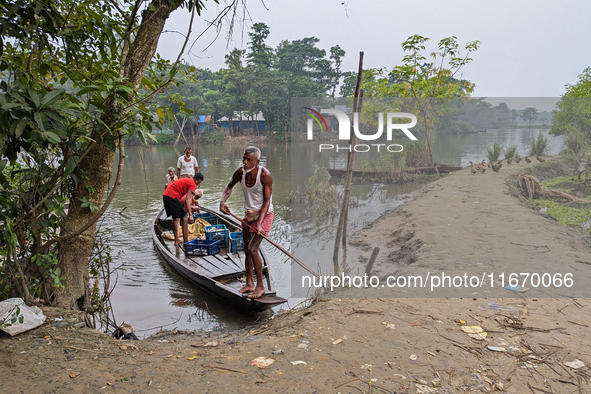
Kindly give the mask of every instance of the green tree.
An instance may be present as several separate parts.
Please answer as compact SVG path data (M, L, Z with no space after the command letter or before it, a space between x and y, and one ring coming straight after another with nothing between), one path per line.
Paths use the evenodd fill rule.
M557 105L557 109L552 112L552 125L550 133L556 135L563 135L575 130L584 134L589 141L591 141L591 67L587 67L578 77L578 81L574 85L566 84L566 91Z
M474 84L466 80L458 80L454 76L462 67L472 61L469 54L478 49L479 41L468 42L464 48L467 52L465 56L461 56L459 45L455 36L439 40L437 52L430 53L430 63L425 55L427 38L419 35L412 35L402 45L405 52L410 53L402 58L402 65L394 67L389 74L384 70L371 70L375 80L363 84L363 89L372 96L381 97L399 97L408 100L400 102L408 111L418 113L419 131L424 141L425 151L425 165L430 166L434 165L431 143L431 135L436 114L445 108L446 102L451 98L458 98L467 96L474 90Z
M338 44L330 48L330 58L333 64L333 69L332 78L330 82L329 88L331 92L330 93L331 97L335 97L336 88L339 84L340 80L343 75L341 71L342 58L344 57L346 53Z
M167 65L160 58L152 62L161 33L170 14L180 8L187 8L193 17L204 8L201 0L158 0L121 3L100 1L0 0L0 70L3 74L0 90L0 185L0 222L2 226L0 253L6 258L0 282L29 301L37 295L58 307L92 310L89 284L89 258L95 239L97 221L111 202L120 184L124 157L122 141L125 135L138 134L142 139L149 138L153 117L146 102L176 75L176 66L164 75ZM108 196L104 199L117 149L120 153L117 176ZM232 3L224 12L231 12L237 3Z
M537 119L538 117L538 111L536 108L532 107L528 107L521 111L521 112L519 116L527 123L531 126Z
M252 26L252 32L247 33L250 38L249 47L249 51L247 55L248 64L257 68L270 68L274 61L274 54L272 48L268 46L265 42L270 32L269 28L266 24L258 22Z

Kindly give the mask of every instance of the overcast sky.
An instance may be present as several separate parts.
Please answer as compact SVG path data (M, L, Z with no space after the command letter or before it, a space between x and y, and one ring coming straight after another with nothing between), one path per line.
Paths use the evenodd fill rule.
M328 52L331 46L338 44L347 52L341 68L345 71L357 71L359 51L364 51L364 68L392 67L399 64L404 55L400 44L414 33L431 38L430 52L442 37L456 36L462 47L467 41L480 40L481 48L472 55L473 62L462 69L462 77L476 83L475 96L500 97L557 97L563 94L565 83L574 83L583 69L591 65L590 49L591 45L591 2L566 0L561 2L542 0L493 1L435 0L410 1L364 0L330 0L303 0L293 1L265 0L264 4L259 0L247 0L248 13L244 22L244 33L238 25L227 48L227 26L223 27L218 39L207 49L214 37L213 30L207 33L194 44L190 55L184 56L185 60L198 67L216 70L224 66L224 55L233 48L247 48L247 33L253 23L264 22L271 28L267 43L274 48L283 40L294 40L313 36L320 39L318 46ZM165 28L170 31L161 38L158 52L165 58L175 59L182 44L182 35L171 31L186 32L189 17L185 8L174 13ZM205 20L211 20L218 9L211 0L205 2L209 8L195 24L193 38L206 27Z

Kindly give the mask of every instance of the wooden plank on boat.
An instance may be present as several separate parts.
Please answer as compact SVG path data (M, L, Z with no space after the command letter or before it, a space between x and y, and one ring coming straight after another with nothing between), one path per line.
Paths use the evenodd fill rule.
M264 304L271 304L273 305L285 303L286 301L284 298L278 297L274 295L269 294L265 294L264 296L257 299L255 300L259 303Z
M205 276L219 275L220 270L216 269L212 265L208 264L204 264L199 260L198 256L192 256L187 255L184 260L185 264L191 265L196 271L198 273Z
M214 255L211 257L215 257L222 265L226 270L230 270L234 271L236 270L236 266L232 262L230 259L226 258L226 256L218 253Z
M225 264L222 264L220 260L213 256L200 256L200 258L208 262L216 271L215 276L226 275L234 272L235 270L233 268L229 270L229 266Z
M241 260L239 255L237 254L231 253L227 253L227 257L233 262L236 267L242 270L246 269L245 268L245 264L244 260Z

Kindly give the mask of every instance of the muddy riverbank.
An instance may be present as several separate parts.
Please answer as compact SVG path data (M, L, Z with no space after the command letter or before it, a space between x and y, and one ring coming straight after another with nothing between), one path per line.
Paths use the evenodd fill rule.
M438 291L420 298L396 290L371 298L348 298L356 292L346 290L317 301L307 309L287 312L243 330L230 333L200 333L169 332L144 341L117 341L91 330L44 326L16 337L0 336L0 389L5 392L33 392L236 393L254 392L307 393L442 393L504 391L512 393L553 393L590 392L591 334L591 304L584 293L576 296L566 287L560 294L549 294L530 285L527 292L490 288L471 290L468 297L457 298ZM518 173L534 165L504 165L499 173L471 174L468 168L429 184L416 198L382 217L369 228L355 234L351 241L370 250L376 245L381 248L374 272L379 277L444 271L450 274L493 272L542 272L557 270L573 273L575 284L591 279L591 250L589 234L574 228L567 228L536 212L515 187ZM275 360L264 369L252 364L257 356ZM487 335L470 335L461 326L480 326Z

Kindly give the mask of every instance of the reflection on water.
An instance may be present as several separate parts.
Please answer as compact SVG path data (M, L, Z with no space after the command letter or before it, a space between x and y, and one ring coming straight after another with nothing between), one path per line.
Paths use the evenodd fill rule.
M118 325L124 321L131 324L144 336L153 333L163 326L185 330L205 330L217 327L236 328L256 319L258 316L240 314L230 306L190 283L159 258L152 243L150 231L152 222L162 205L161 195L164 189L167 168L175 165L183 147L176 152L171 146L127 147L122 185L100 225L113 231L110 244L116 257L115 263L124 265L117 273L117 284L112 299ZM347 158L346 152L318 152L317 145L310 143L276 144L260 144L262 164L273 174L273 200L275 211L275 219L270 238L286 249L290 250L309 267L323 274L339 272L363 273L363 265L358 261L363 252L349 246L344 257L340 257L336 268L332 262L332 256L337 216L318 220L310 206L290 202L290 193L298 185L304 184L318 168L344 168ZM490 130L485 133L439 137L434 145L435 161L448 164L465 165L470 161L481 160L495 139L505 146L516 144L521 155L525 155L530 137L537 137L538 130L517 129L513 130ZM420 184L391 185L360 181L355 179L351 192L352 199L356 202L349 214L348 235L366 227L386 211L393 209L402 203L400 196L420 188ZM194 153L204 174L202 206L217 208L223 190L236 168L240 166L244 146L208 146L193 146ZM275 248L263 242L271 262L271 269L278 295L290 299L289 307L294 306L304 294L291 295L292 268L297 277L302 269ZM240 187L236 187L228 205L235 214L242 210L243 198ZM359 153L356 162L376 160L376 154ZM561 141L551 137L551 154L556 154L560 148Z

